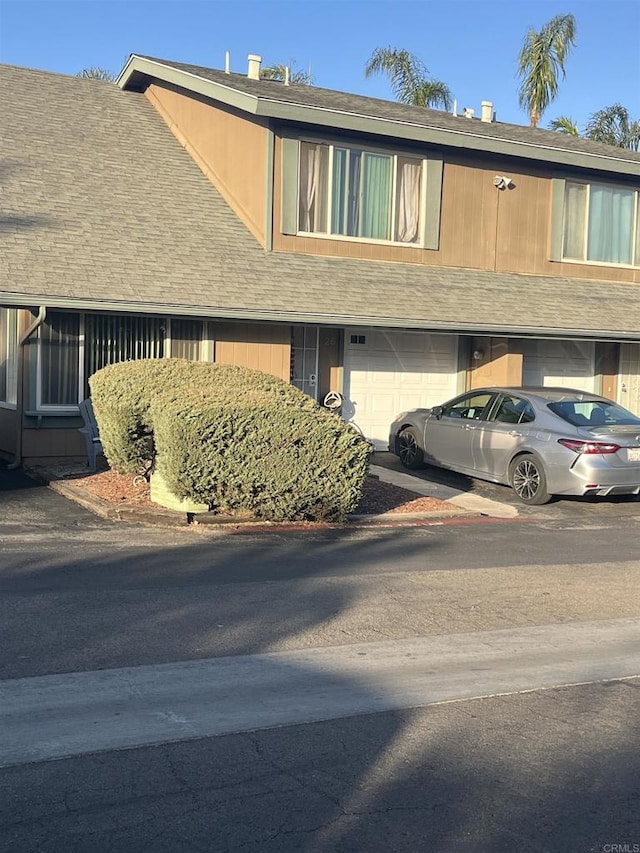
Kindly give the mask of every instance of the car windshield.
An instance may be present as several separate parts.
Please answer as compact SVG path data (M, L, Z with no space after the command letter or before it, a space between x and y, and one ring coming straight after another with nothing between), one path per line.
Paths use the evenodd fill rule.
M640 426L640 418L616 403L599 400L565 400L547 404L549 409L564 420L576 426L585 426L589 427L597 426L634 425Z

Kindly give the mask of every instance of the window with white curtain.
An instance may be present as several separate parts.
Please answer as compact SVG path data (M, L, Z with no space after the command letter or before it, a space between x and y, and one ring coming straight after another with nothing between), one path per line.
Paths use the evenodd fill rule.
M14 407L16 403L17 375L17 310L10 308L0 308L0 402Z
M627 265L640 265L640 191L630 188L590 183L566 182L563 246L563 259Z
M351 147L302 141L300 148L299 232L419 245L421 241L421 218L423 183L423 159L415 158Z

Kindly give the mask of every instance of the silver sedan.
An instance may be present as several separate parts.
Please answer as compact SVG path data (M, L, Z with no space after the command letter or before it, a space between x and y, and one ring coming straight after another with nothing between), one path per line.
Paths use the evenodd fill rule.
M473 477L510 485L519 499L528 504L544 504L554 495L640 495L640 418L608 399L595 394L564 388L477 388L431 409L416 409L399 415L390 427L389 447L405 467L412 469L428 464L450 469Z

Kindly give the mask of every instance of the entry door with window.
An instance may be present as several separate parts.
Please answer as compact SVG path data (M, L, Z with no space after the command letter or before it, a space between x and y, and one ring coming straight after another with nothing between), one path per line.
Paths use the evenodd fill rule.
M291 356L291 383L313 399L317 401L318 387L318 365L319 327L301 326L292 326Z

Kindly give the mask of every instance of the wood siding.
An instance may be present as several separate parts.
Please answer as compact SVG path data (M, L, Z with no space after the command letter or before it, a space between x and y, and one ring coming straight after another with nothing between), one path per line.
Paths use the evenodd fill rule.
M514 351L513 340L502 338L475 337L471 339L470 366L468 373L468 381L467 390L481 387L494 386L518 386L522 384L523 355ZM480 353L480 358L474 359L472 353Z
M223 109L195 96L185 94L167 85L151 84L144 94L162 116L176 137L191 155L207 177L221 193L232 209L261 244L265 246L267 144L268 132L265 126L242 117L230 109Z
M291 331L289 326L242 323L215 323L215 362L245 366L270 373L288 382L290 378L291 348Z
M276 134L274 173L274 224L273 247L275 251L441 266L461 267L538 275L548 275L633 283L640 283L640 270L597 264L550 261L552 182L555 173L543 165L510 165L503 159L478 155L444 154L440 243L438 250L350 241L330 238L288 235L282 233L282 141ZM513 189L499 191L493 184L494 176L507 174L514 183Z

